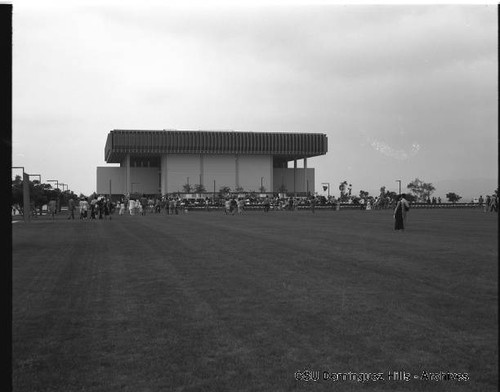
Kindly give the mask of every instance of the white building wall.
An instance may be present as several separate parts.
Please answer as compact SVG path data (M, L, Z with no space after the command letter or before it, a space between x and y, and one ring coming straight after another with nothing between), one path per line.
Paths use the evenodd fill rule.
M159 188L159 169L155 167L130 167L131 193L158 194L160 189Z
M216 185L216 193L223 186L227 186L234 190L236 186L236 155L204 155L204 163L203 161L205 186L208 191L213 191L213 184L215 179Z
M233 190L237 187L236 181L238 176L239 184L246 191L259 191L261 179L267 192L277 192L283 182L289 193L294 192L294 168L272 168L272 156L264 155L239 155L236 162L236 155L204 155L201 163L199 154L169 154L161 157L161 186L160 182L160 168L130 167L130 192L152 194L182 192L182 186L186 184L188 176L190 185L198 184L202 173L203 184L208 192L214 192L214 179L217 193L222 186L228 186ZM127 194L127 167L97 167L97 193L109 194L109 180L111 180L112 194ZM297 168L295 178L295 192L306 192L307 182L309 192L313 193L315 188L314 177L314 168ZM237 166L240 174L236 175Z
M238 157L239 177L240 186L246 191L252 191L259 192L261 184L261 177L262 179L262 183L268 192L272 191L272 172L273 168L272 163L272 156L268 155L241 155Z
M183 187L187 182L189 176L189 184L192 185L199 184L200 180L200 155L194 154L168 154L166 160L167 180L167 184L166 188L168 193L179 192L177 191L183 192Z
M297 168L295 171L295 192L307 192L307 190L313 194L315 189L314 176L314 168ZM286 188L288 193L294 193L294 168L274 168L273 173L274 181L274 185L273 192L278 192L283 183Z
M106 195L110 194L110 179L111 181L111 194L124 194L125 190L126 172L124 167L97 167L97 171L96 176L97 180L96 189L96 193Z

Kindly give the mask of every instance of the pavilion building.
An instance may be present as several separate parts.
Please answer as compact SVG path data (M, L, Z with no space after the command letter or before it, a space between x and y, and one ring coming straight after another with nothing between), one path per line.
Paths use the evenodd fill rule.
M142 193L150 195L165 195L183 191L185 184L195 185L200 184L209 192L218 192L221 187L226 186L233 190L242 189L246 192L253 191L259 193L262 187L267 192L285 192L299 195L313 192L315 188L314 168L307 167L307 158L326 154L328 147L327 135L318 133L309 133L216 131L144 130L113 130L108 133L104 154L106 163L120 164L117 166L97 167L97 193L101 194L124 195L132 193ZM303 159L303 164L300 169L296 163Z

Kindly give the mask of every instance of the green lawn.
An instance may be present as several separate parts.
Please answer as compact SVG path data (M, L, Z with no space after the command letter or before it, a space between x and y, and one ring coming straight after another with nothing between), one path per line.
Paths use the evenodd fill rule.
M111 221L70 221L59 215L54 222L46 217L13 224L13 391L156 391L393 391L498 391L498 215L471 209L410 210L405 233L393 231L392 211L338 211L254 212L229 217L220 212L192 212L180 215L114 216ZM323 373L383 373L384 381L323 381ZM413 379L423 372L468 373L469 381ZM411 373L411 381L388 380L387 372L404 371ZM295 380L296 371L312 370L319 381Z

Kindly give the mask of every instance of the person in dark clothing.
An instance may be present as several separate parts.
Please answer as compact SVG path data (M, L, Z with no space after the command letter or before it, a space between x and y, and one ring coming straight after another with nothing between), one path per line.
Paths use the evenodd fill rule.
M97 196L94 196L91 201L90 204L90 219L96 219L97 200Z
M311 201L310 199L310 204L311 212L314 213L315 213L315 209L317 201L315 197L316 196L312 196Z
M237 202L234 197L230 200L230 211L232 215L234 215L237 209Z
M103 205L104 219L108 219L108 217L111 221L111 215L113 208L113 206L111 200L106 198L104 201Z
M267 195L263 202L264 208L264 212L269 212L270 208L270 201Z
M398 198L394 212L395 225L394 229L404 231L407 212L409 211L409 204L405 197L407 196L405 194L401 194Z
M140 199L140 203L142 208L141 215L146 215L146 211L148 204L148 200L145 195L144 193Z
M97 210L98 214L98 219L103 219L104 207L104 199L101 195L101 197L99 197L97 202L96 205Z

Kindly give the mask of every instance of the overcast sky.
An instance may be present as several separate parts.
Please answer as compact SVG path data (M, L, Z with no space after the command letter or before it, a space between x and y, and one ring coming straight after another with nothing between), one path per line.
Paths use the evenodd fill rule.
M323 193L321 182L330 182L332 194L338 195L338 184L345 179L352 184L354 193L364 190L377 195L381 186L397 191L397 179L402 179L403 187L417 177L436 186L436 197L454 191L467 198L492 193L498 183L498 36L497 5L431 5L346 5L332 4L314 5L232 6L222 3L181 5L140 2L101 2L94 6L68 1L60 3L13 2L13 166L24 166L27 172L68 184L75 193L91 194L96 188L96 166L105 166L104 145L110 129L157 129L319 132L328 134L328 154L308 160L308 166L316 168L316 191Z

